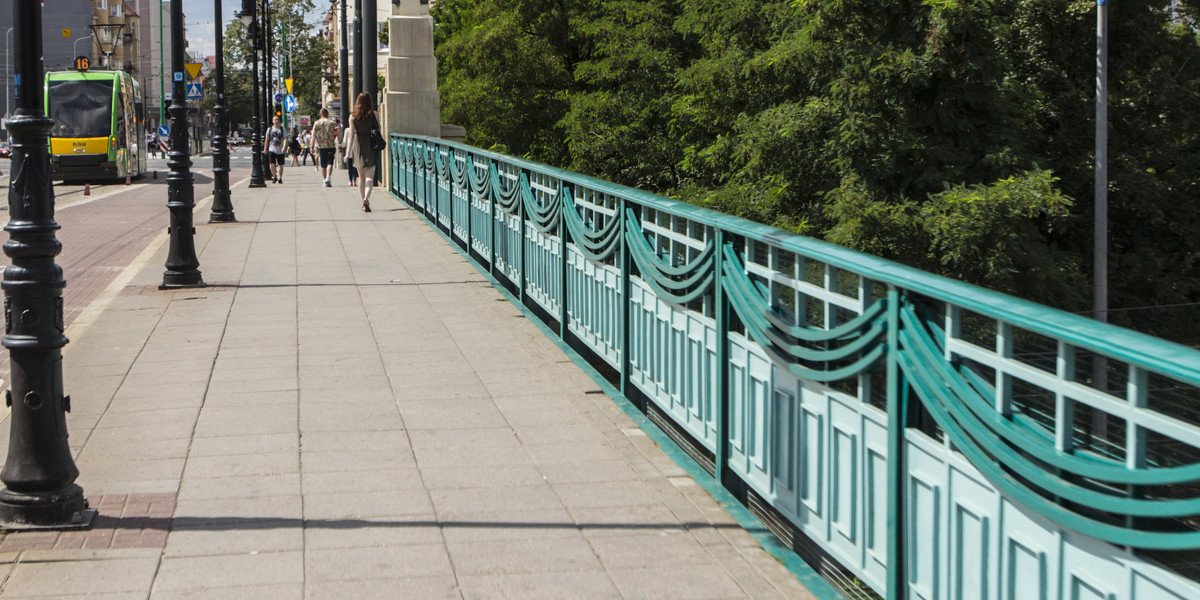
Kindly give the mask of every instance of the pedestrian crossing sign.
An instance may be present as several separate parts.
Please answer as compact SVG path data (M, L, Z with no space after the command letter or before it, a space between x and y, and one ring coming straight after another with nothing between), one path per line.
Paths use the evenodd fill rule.
M200 99L202 96L202 86L198 83L191 83L187 85L187 99Z

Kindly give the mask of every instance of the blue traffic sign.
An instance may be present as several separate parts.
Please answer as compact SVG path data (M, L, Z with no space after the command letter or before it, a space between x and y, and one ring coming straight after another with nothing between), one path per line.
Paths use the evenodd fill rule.
M294 112L297 105L297 101L293 95L290 94L285 97L284 104L284 110L289 113Z
M202 89L201 84L197 83L191 83L187 85L187 99L200 99L202 96Z
M164 137L169 135L169 127L166 125L160 125L158 128L159 135Z
M276 93L274 96L274 101L275 103L279 103L283 101L283 95L280 93Z

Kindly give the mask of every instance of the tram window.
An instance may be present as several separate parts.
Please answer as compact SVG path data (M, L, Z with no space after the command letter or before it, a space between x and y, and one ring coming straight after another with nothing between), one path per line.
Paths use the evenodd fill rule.
M51 137L76 138L107 137L111 134L112 118L112 99L113 85L111 81L84 81L76 80L60 81L50 80L49 85L49 115L54 121L54 126L50 133Z

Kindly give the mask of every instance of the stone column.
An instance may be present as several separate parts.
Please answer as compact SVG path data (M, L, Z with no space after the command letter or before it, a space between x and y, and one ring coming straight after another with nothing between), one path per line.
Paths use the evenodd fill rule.
M434 56L433 23L428 3L421 0L400 0L399 4L393 3L392 15L389 20L389 52L386 71L386 93L383 110L385 132L413 134L439 137L441 133L440 116L440 96L437 89L436 60ZM390 185L390 143L383 156L385 176L378 178Z

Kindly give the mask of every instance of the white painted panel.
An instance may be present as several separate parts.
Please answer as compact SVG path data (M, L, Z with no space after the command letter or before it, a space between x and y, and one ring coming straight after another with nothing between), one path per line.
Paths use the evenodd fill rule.
M938 583L941 554L940 533L942 517L941 512L941 487L934 482L918 476L910 471L907 489L908 510L906 512L908 523L905 533L906 554L909 589L911 596L923 600L937 600Z
M989 554L991 529L990 519L969 505L955 503L954 510L950 550L954 556L954 563L951 569L952 598L956 600L989 600L988 562L994 558Z
M824 473L824 419L822 414L806 404L802 410L800 433L800 444L802 451L800 459L801 471L801 480L800 499L804 506L816 517L822 517L822 508Z
M1011 537L1007 539L1007 600L1046 600L1049 585L1046 553L1030 544L1019 539Z

